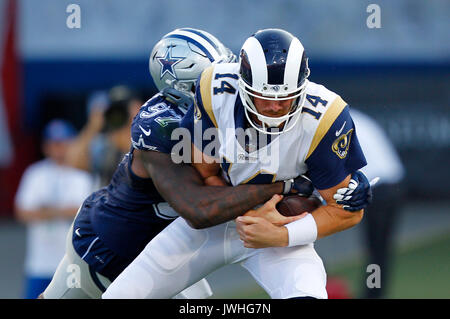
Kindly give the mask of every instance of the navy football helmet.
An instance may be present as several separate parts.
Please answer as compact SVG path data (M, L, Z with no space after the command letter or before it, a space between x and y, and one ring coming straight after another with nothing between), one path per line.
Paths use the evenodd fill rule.
M157 88L161 91L168 87L181 91L193 94L193 87L198 77L202 71L213 63L231 62L235 62L236 58L232 51L226 47L215 37L206 31L190 28L179 28L165 35L154 47L151 53L149 61L149 67L152 78Z
M304 47L298 39L288 32L280 29L265 29L257 32L246 40L240 51L239 64L239 93L244 106L247 119L254 128L261 132L268 134L279 134L293 128L300 116L291 121L300 111L306 95L305 91L309 74L308 60L304 51ZM265 116L258 112L253 101L253 97L269 100L281 100L294 99L288 114L278 117ZM267 128L278 127L284 123L283 129L273 132ZM257 123L249 116L249 112L255 115L261 124Z

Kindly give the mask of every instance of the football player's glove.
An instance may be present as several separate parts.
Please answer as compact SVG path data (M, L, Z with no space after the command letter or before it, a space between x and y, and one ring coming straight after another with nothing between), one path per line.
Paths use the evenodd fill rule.
M306 176L302 175L301 175L293 179L285 180L284 183L284 187L283 194L287 194L294 193L298 194L301 196L307 197L311 196L314 190L314 187L312 183Z
M342 205L345 210L353 212L358 211L367 207L372 201L372 193L371 186L373 186L378 182L379 178L377 177L373 179L370 183L365 175L361 171L357 171L352 174L348 187L338 189L336 193L333 197L336 201L336 203Z

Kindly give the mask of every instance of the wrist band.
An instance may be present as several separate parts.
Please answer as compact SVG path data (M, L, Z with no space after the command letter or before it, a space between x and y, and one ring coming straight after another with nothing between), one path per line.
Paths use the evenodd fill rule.
M317 225L312 214L307 214L307 216L303 218L287 224L285 226L288 230L289 242L288 247L307 244L312 243L317 239Z
M294 182L294 180L292 179L288 179L290 180L285 180L284 183L283 194L286 195L284 194L289 194L292 188L292 186Z

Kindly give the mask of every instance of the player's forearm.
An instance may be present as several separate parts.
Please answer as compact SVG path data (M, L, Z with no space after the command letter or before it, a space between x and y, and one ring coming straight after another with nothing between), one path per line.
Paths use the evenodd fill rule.
M185 178L185 182L181 182L176 180L165 180L163 184L159 183L155 183L161 194L178 213L189 222L192 227L200 229L213 226L233 219L243 214L248 210L270 199L274 194L281 193L283 187L282 183L269 184L265 185L241 185L236 187L226 186L205 186L200 178L199 180ZM188 172L191 167L185 167L185 174L195 174L195 170Z
M241 185L234 187L219 187L223 189L223 193L221 192L216 194L217 200L212 201L209 206L213 208L214 215L205 218L206 225L202 227L207 227L221 223L225 221L231 220L243 214L250 209L267 201L275 194L281 194L283 190L283 184L280 182L274 184L256 185ZM205 207L204 213L208 214L208 207Z
M236 187L226 186L205 186L203 179L194 167L189 165L171 163L169 155L155 152L144 152L147 154L142 154L145 164L156 187L163 198L184 218L195 228L204 228L216 225L233 219L243 214L250 209L270 199L273 195L282 193L283 189L283 183L278 183L262 185L241 185Z
M345 230L354 226L360 222L363 216L363 210L359 211L351 212L343 209L342 206L337 204L333 197L337 190L343 187L348 187L352 175L349 175L337 185L328 189L319 190L320 194L327 203L327 205L319 207L319 208L312 212L317 228L317 239L322 238L341 231Z
M342 208L329 205L325 205L320 207L312 212L312 217L313 216L317 226L317 239L323 238L333 234L350 228L358 224L362 219L363 215L363 211L355 212L350 212L346 211Z
M327 205L318 208L303 218L285 225L288 232L288 239L287 246L293 246L309 244L317 240L352 227L361 221L363 213L362 211L356 212L348 212L338 206L331 205ZM283 244L287 244L285 240Z

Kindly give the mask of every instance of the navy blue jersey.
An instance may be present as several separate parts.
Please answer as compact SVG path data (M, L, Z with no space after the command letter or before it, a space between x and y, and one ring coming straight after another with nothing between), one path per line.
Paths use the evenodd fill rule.
M150 240L171 222L177 215L161 197L151 179L136 176L131 169L134 149L169 153L173 143L170 139L171 131L177 127L184 113L175 105L166 100L162 95L158 94L143 105L132 123L131 133L133 146L130 152L123 157L115 172L109 185L90 195L85 201L74 223L73 243L76 251L90 266L95 271L113 280L142 250Z
M342 181L349 175L366 165L367 163L356 134L356 128L349 112L348 104L337 117L321 140L305 161L308 168L307 174L316 189L327 189L336 185Z
M179 127L179 124L184 114L177 106L171 103L161 94L158 94L143 105L133 121L131 129L131 135L133 148L148 151L148 150L170 153L173 146L177 141L171 141L171 135L173 130Z

